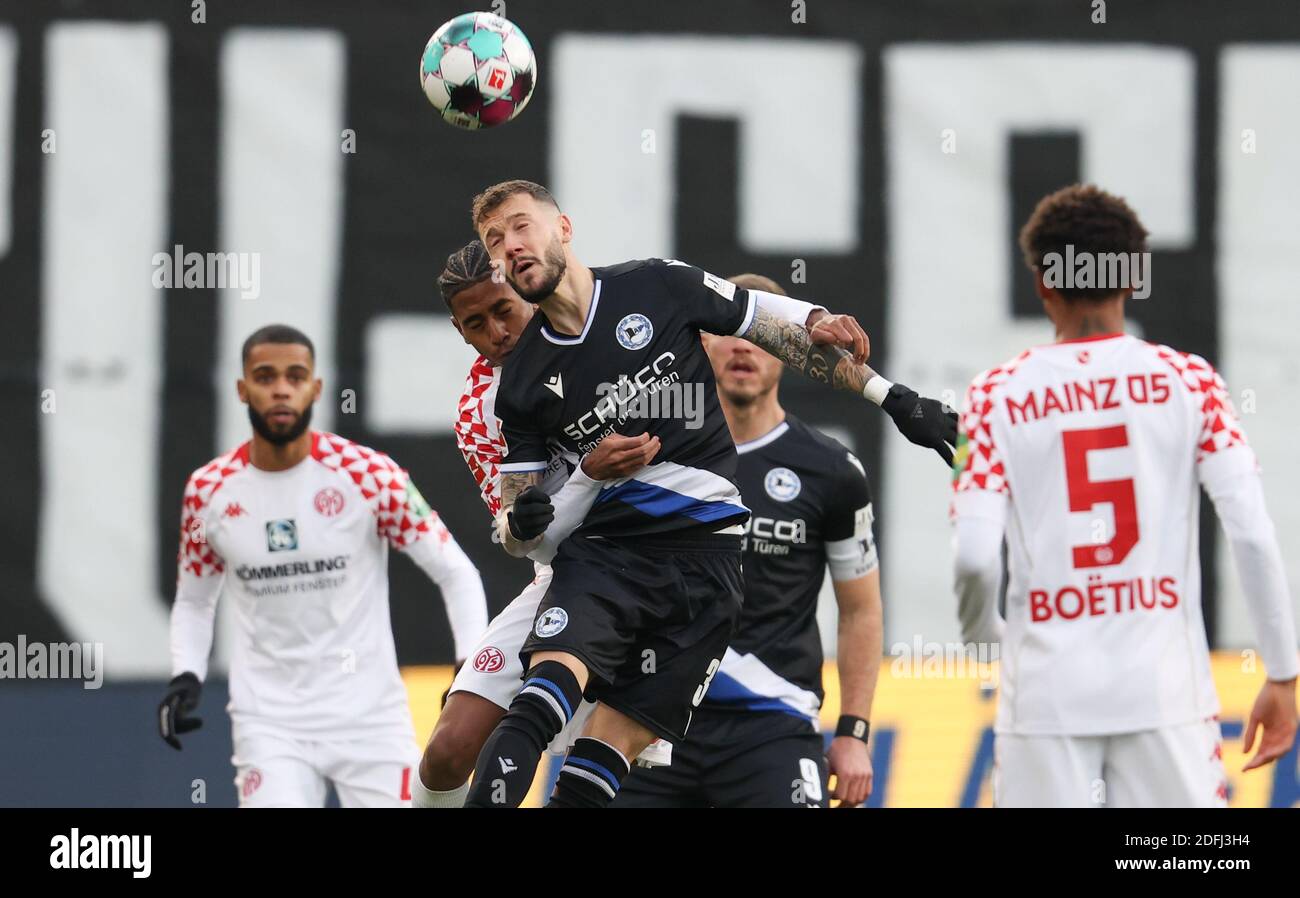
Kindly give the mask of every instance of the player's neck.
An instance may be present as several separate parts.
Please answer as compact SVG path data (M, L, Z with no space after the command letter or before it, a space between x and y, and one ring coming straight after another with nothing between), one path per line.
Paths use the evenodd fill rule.
M311 430L307 430L300 436L291 442L283 444L273 444L255 433L250 446L249 460L253 467L264 471L275 472L287 470L302 462L311 452L313 437Z
M1123 304L1118 302L1108 302L1103 305L1098 305L1082 302L1077 305L1066 305L1055 321L1057 342L1065 342L1090 337L1124 333L1124 315Z
M720 396L720 404L728 424L729 429L736 444L746 443L766 435L784 421L785 413L778 400L776 390L772 391L750 403L738 404L730 402L724 397Z
M594 277L591 270L579 264L572 263L567 266L565 274L554 292L539 303L539 309L546 318L550 331L568 336L577 336L581 334L587 321L594 287Z

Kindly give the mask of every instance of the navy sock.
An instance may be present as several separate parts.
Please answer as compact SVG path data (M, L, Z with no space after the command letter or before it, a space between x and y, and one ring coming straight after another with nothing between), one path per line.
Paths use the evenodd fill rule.
M629 768L628 762L617 749L600 740L588 737L577 739L562 768L553 794L547 808L605 808L612 802Z
M518 807L525 798L533 780L539 760L546 747L571 719L581 700L582 693L575 676L567 667L557 661L547 661L530 668L520 691L480 753L465 807Z

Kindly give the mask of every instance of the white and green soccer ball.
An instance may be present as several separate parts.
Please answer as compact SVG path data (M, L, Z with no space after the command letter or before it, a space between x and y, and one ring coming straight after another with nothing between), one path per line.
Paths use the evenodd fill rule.
M524 33L508 20L489 12L473 12L460 15L441 26L428 41L421 60L420 79L425 95L446 121L455 126L472 130L497 126L513 119L524 109L532 95L537 79L537 65L531 45Z

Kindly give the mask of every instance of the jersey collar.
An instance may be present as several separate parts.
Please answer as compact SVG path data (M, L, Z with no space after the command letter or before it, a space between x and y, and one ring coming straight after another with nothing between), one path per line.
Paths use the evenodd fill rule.
M784 420L767 433L752 440L736 444L736 450L739 455L758 449L771 443L780 438L789 428L788 420Z
M577 345L583 342L595 318L601 291L601 281L597 278L594 282L593 293L586 320L581 333L577 336L559 336L552 333L544 320L540 329L543 336L550 342L560 345Z

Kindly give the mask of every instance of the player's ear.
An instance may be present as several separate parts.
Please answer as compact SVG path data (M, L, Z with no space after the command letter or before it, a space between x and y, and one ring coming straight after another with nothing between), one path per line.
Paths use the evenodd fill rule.
M461 325L457 318L453 315L450 316L451 322L466 344L471 343L465 335Z
M313 383L313 392L312 399L313 403L319 400L322 391L323 383L322 379L316 378Z
M238 397L242 403L247 405L249 402L247 385L244 378L238 379L236 384Z
M572 222L566 214L561 212L559 215L559 222L561 234L561 239L563 243L568 243L572 240L573 230Z

